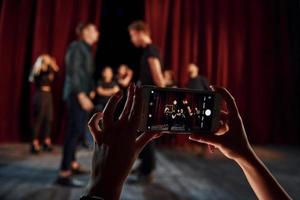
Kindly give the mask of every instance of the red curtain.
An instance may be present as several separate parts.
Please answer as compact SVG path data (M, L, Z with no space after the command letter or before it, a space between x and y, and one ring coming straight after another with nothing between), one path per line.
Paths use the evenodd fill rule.
M181 86L186 85L187 77L186 65L193 62L200 66L200 73L208 78L211 83L229 88L236 99L251 141L256 143L277 142L283 143L287 142L296 143L299 139L298 135L299 127L295 109L298 103L295 95L297 90L296 82L297 77L292 73L295 67L289 58L289 39L287 31L287 1L253 0L249 1L239 0L145 0L145 17L150 26L152 36L154 41L159 47L163 55L165 67L173 70Z
M56 79L54 87L55 121L53 132L58 136L63 124L64 106L61 96L64 77L64 57L67 47L72 40L76 39L75 28L79 22L92 22L99 26L102 0L53 0L49 1L45 0L20 0L16 1L6 0L2 0L0 8L0 64L1 68L0 77L0 142L20 141L21 137L30 135L29 130L25 128L29 122L28 117L31 99L33 93L28 84L28 75L33 63L38 56L43 53L48 53L56 58L57 62L61 69Z

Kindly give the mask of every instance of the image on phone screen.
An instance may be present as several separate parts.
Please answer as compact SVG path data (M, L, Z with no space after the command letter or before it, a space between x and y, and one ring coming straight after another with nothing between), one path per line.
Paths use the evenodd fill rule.
M214 114L214 110L215 94L212 92L200 92L168 90L163 90L154 89L150 90L148 110L147 129L153 131L159 131L182 132L210 132L212 129L212 123Z

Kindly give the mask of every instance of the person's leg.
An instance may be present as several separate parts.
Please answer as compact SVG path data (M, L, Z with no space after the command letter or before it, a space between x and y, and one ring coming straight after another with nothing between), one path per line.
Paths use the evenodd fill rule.
M78 102L77 101L76 97L70 97L68 101L69 118L68 129L67 136L66 134L63 152L63 157L61 165L61 171L71 171L71 163L76 161L75 160L75 152L78 139L84 132L86 112L82 110Z
M44 149L48 151L52 151L52 147L51 136L50 136L52 128L53 116L53 108L52 95L51 93L47 93L44 95L48 98L45 101L45 107L46 105L45 112L46 110L45 117L45 132L44 145Z
M35 96L34 99L34 105L33 111L34 109L33 118L33 126L32 130L33 132L31 148L31 152L34 153L38 153L40 150L39 137L41 129L44 119L44 113L42 104L41 93L40 91L37 91Z
M152 142L148 144L147 144L140 154L141 163L139 167L139 172L142 176L146 176L151 175L151 174L155 168L156 161L155 154L155 147L153 142Z

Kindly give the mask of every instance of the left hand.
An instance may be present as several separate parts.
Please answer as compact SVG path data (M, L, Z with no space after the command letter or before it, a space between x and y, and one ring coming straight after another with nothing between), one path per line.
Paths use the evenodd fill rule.
M89 122L89 127L95 142L95 146L92 164L92 174L89 192L89 195L99 196L105 199L118 199L122 189L122 186L130 171L134 162L145 145L155 138L159 137L161 134L146 132L137 137L137 131L142 115L141 111L142 109L142 98L140 89L136 89L135 85L131 84L128 90L127 99L123 110L118 119L119 120L114 121L114 113L122 97L122 91L120 91L110 98L105 108L103 113L96 113ZM102 128L100 128L99 123L102 119Z

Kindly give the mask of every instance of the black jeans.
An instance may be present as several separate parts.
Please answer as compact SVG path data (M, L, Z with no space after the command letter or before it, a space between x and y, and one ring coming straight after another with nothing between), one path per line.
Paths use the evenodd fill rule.
M49 137L51 132L51 127L53 119L53 110L52 93L50 92L46 92L39 90L35 93L34 100L34 114L33 135L33 139L38 139L40 135L42 130L44 131L44 137Z
M138 169L139 169L139 173L142 175L150 175L153 171L155 168L156 163L155 152L155 147L153 142L152 142L148 144L147 144L143 150L141 152L139 156L139 157L141 160L141 162Z
M85 132L85 128L87 119L87 112L82 109L79 103L76 95L72 95L67 98L68 115L68 128L67 133L65 137L65 139L63 151L63 156L61 166L61 170L70 170L71 168L71 162L75 161L76 160L75 153L78 140Z

